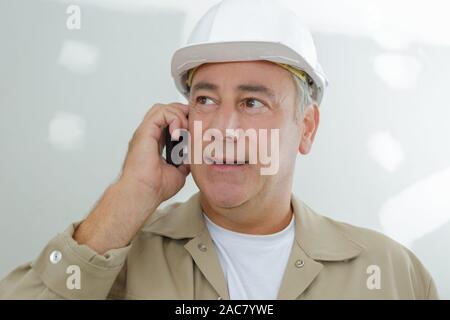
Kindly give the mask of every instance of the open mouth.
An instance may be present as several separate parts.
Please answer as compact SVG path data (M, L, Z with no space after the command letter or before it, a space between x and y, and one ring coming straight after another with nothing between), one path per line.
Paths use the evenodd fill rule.
M229 160L225 159L220 160L212 158L208 158L207 160L207 164L218 165L237 166L241 166L247 164L249 164L248 160L238 160L232 159L234 160L228 159Z

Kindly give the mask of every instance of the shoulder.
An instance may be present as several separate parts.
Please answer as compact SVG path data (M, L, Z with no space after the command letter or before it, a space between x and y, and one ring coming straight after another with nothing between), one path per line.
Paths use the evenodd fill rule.
M383 255L387 254L400 259L415 255L406 247L383 233L368 228L362 227L339 221L329 218L325 218L344 234L347 238L361 246L363 249L363 253L374 255Z
M399 288L407 288L411 290L416 294L417 298L426 299L429 295L431 290L433 290L434 284L430 274L422 263L412 251L403 245L382 233L377 231L326 218L332 224L337 228L350 240L354 242L363 248L357 260L369 268L371 266L376 266L380 272Z

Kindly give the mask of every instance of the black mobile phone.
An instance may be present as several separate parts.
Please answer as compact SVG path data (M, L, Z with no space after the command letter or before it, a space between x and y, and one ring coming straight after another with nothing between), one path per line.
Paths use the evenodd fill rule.
M180 139L172 141L168 126L164 129L165 145L165 159L167 163L175 166L176 167L180 166L183 162L184 157L186 156L185 152L185 146L187 145L187 141L185 141L185 136L186 138L185 132L187 131L181 130Z

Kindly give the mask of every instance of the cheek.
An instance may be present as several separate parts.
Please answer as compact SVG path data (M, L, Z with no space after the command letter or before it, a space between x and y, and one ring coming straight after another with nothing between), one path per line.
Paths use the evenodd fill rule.
M293 109L286 110L280 120L280 132L279 130L280 138L279 146L280 158L280 166L283 166L283 162L284 163L291 161L290 159L295 158L297 154L300 143L300 135L301 125L299 121L296 121L293 115L293 111Z
M299 127L294 120L292 114L292 110L286 110L283 112L281 112L275 115L269 120L264 123L259 127L264 128L268 128L268 135L270 138L270 131L278 131L279 139L279 143L280 149L285 147L283 145L291 145L298 139L299 133Z
M214 120L216 116L214 112L204 113L197 112L196 110L193 110L189 112L188 124L188 129L190 132L192 136L196 128L196 133L200 133L199 131L201 127L201 132L202 136L204 132L209 128L213 128L214 126Z
M284 126L280 132L280 162L283 162L282 159L285 161L290 161L288 160L297 157L298 149L300 144L301 128L300 124L298 124L291 118L289 123Z
M207 174L206 168L202 165L197 165L193 164L189 167L191 167L191 174L194 181L197 186L201 189L207 186Z
M189 113L188 125L188 129L190 137L189 144L189 149L191 153L191 163L195 164L194 163L194 158L198 162L202 157L202 153L200 154L198 153L204 149L204 146L207 142L204 141L205 131L209 128L210 120L210 116L204 116L200 115L194 111Z

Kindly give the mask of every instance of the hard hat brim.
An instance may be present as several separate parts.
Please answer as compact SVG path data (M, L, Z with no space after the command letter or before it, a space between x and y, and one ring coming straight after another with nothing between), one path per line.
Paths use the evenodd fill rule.
M319 105L322 99L324 89L328 83L326 75L317 71L322 69L320 66L311 66L304 58L289 47L281 43L268 42L264 41L234 41L232 42L211 42L188 45L177 50L173 55L171 65L171 74L174 79L176 87L180 92L184 96L188 99L188 89L186 83L187 75L187 71L202 64L209 63L262 60L287 64L306 72L313 81L315 86L313 96L314 99Z

